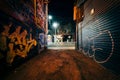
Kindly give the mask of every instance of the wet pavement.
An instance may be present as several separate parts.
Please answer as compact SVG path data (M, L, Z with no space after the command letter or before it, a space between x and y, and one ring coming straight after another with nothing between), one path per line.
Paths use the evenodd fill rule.
M32 59L23 64L19 67L17 68L7 76L5 80L120 80L115 77L117 76L113 74L109 71L103 67L99 64L98 64L91 59L85 56L79 52L74 50L47 50L36 56Z

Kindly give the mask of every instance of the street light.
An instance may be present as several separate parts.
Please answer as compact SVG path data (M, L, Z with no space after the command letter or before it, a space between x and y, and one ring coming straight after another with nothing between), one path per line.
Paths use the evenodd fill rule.
M50 26L51 26L51 24L52 16L50 15L49 14L48 18Z
M52 18L51 14L50 16L49 14L48 19L51 20Z
M55 23L54 21L53 26L55 30L55 43L56 41L56 30L59 24L56 22Z

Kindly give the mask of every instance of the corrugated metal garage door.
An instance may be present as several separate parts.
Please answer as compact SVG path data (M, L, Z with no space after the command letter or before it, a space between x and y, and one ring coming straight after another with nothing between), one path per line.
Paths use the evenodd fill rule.
M85 52L84 54L92 58L99 63L101 63L108 69L117 74L120 74L120 1L118 0L87 0L85 4L84 5L84 20L79 24L82 24L82 33L83 51ZM80 42L81 34L79 34L79 43L81 44ZM81 47L80 44L79 47ZM80 33L80 28L79 31Z

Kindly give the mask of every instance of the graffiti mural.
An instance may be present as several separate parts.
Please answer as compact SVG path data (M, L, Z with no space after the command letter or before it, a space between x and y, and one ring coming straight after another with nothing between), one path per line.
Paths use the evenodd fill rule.
M24 29L24 31L23 29L21 33L22 26L17 26L14 32L10 34L9 31L11 28L12 24L9 25L7 25L3 26L4 30L1 34L0 47L1 51L6 51L7 54L6 57L7 55L6 59L7 63L11 63L10 64L12 63L14 59L17 55L24 58L26 57L28 52L29 52L32 47L32 46L36 46L37 44L37 42L34 38L33 40L30 36L30 39L27 39L26 37L28 34L27 30ZM4 53L0 53L2 55L0 56L4 56L2 54ZM7 41L8 38L9 41Z
M14 61L16 64L16 60L23 58L30 58L36 54L37 54L39 50L41 51L45 49L40 49L47 43L42 41L45 41L46 37L45 39L44 36L39 39L39 34L42 33L44 34L45 33L44 29L45 30L45 12L45 6L43 2L43 0L1 0L0 3L1 7L0 8L0 61L4 63L5 62L12 64L13 63L14 65Z
M44 47L45 41L45 37L44 33L40 33L39 36L39 44L42 46L40 47Z
M5 55L7 48L7 38L9 35L9 31L12 24L12 23L8 25L5 25L3 26L4 30L5 31L1 32L0 37L0 58L3 58Z
M96 62L100 63L104 63L108 61L112 55L113 54L114 46L114 42L111 32L109 30L106 30L102 31L95 36L91 37L86 36L87 41L86 39L87 43L86 41L87 44L84 43L83 46L84 44L84 49L83 50L85 55L89 55L88 56L93 58ZM106 53L105 48L101 47L100 43L101 44L103 44L103 43L108 45L110 48L106 50L108 51ZM98 57L95 55L100 54L104 56L104 59L103 56L100 60L96 58ZM109 38L107 39L101 36L107 36L105 37ZM110 40L108 43L108 39ZM95 44L96 39L97 41ZM111 44L110 42L111 40ZM107 40L104 40L105 39ZM107 55L104 55L105 54Z

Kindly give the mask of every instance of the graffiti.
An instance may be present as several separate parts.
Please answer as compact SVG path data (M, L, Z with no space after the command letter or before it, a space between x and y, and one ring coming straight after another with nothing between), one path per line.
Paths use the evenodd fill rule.
M39 36L39 42L42 48L43 46L44 48L45 41L45 37L44 33L40 33Z
M5 31L1 32L0 37L0 59L4 57L5 55L5 53L7 49L7 38L9 34L10 27L12 26L12 23L8 24L10 25L5 25L3 26L4 30Z
M20 32L22 27L21 26L17 26L14 32L10 34L9 33L9 32L11 25L7 25L9 26L4 26L4 30L1 34L2 36L1 40L1 44L0 49L4 51L7 49L6 56L7 56L6 59L7 63L11 63L10 64L12 63L14 59L17 55L24 58L26 57L28 52L29 52L32 47L32 46L36 46L37 44L36 40L31 38L29 39L26 38L27 34L28 36L27 30L24 29L22 32ZM8 37L9 41L9 42L6 40Z
M84 51L83 49L84 54L92 58L97 62L100 63L104 63L108 61L112 55L114 50L114 42L111 32L109 30L106 30L102 31L95 36L93 37L86 37L87 42L86 40L86 42L88 43L84 44ZM106 50L105 51L106 47L104 48L100 46L96 46L99 44L100 45L104 44L105 45L109 45L107 46L112 48L110 48ZM100 57L107 56L102 59L101 58L99 59L97 58L97 54L100 54L102 56ZM108 39L103 39L105 38L102 36L107 36L107 38L109 38L109 39L111 43L111 45L108 41L104 41ZM100 44L96 42L98 38L99 39L101 40L100 43Z

